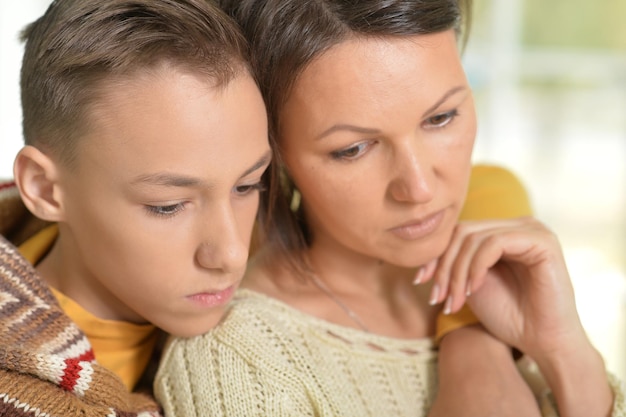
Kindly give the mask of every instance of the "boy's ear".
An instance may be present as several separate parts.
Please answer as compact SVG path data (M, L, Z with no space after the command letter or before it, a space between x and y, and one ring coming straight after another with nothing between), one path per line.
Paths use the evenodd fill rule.
M16 157L14 164L14 177L22 199L27 208L36 216L44 220L55 222L59 221L63 219L63 211L61 201L61 188L59 182L59 170L57 164L48 156L35 147L28 145L21 149Z

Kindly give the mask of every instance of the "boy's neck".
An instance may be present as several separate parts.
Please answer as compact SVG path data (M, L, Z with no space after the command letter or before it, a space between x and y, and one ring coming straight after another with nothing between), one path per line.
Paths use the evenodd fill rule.
M107 320L125 321L137 324L145 324L144 320L122 303L106 288L99 284L98 280L89 275L89 271L76 260L78 251L72 246L72 242L67 242L60 230L58 238L48 253L35 265L35 269L47 284L74 301L91 314L96 317Z
M49 252L35 265L35 268L40 277L50 286L65 294L67 294L63 287L63 283L61 277L64 275L60 272L61 268L62 262L59 262L60 258L59 253L59 245L57 240L53 245Z

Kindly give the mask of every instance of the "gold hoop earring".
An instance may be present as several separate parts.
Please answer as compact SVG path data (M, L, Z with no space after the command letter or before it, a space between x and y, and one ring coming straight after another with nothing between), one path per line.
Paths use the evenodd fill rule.
M296 213L299 210L301 202L301 194L298 189L294 188L292 194L292 196L290 204L290 209L292 213Z

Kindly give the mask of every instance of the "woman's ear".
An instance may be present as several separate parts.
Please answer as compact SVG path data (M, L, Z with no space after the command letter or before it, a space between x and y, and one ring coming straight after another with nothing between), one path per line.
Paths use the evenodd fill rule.
M48 156L35 147L28 145L21 149L16 157L14 164L14 178L21 196L22 200L31 213L41 219L54 222L62 220L64 216L63 209L61 202L61 187L59 183L59 172L57 164Z

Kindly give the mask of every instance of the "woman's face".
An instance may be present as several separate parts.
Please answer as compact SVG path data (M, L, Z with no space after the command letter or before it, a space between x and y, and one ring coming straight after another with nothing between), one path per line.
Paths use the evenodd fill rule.
M453 31L405 37L363 38L349 40L335 46L314 60L299 77L281 115L280 140L282 154L290 174L302 195L302 203L313 238L312 249L326 248L336 253L346 252L377 259L400 266L417 266L439 256L446 248L464 201L470 172L470 159L476 131L475 115L472 95L462 68Z

